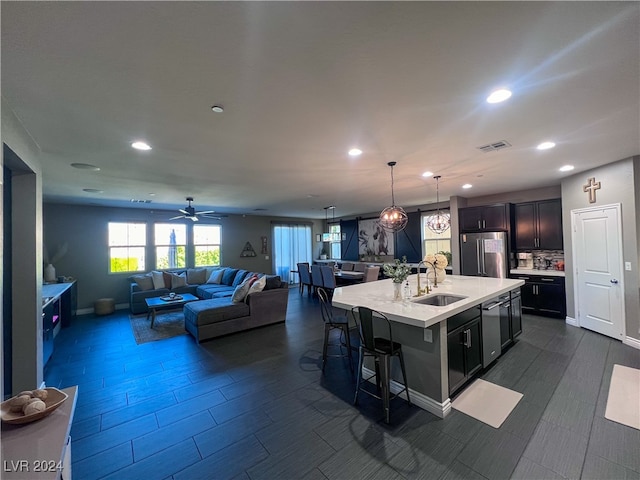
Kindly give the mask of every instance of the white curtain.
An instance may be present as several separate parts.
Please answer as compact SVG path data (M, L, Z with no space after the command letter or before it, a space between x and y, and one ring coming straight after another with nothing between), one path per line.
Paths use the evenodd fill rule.
M274 246L274 254L275 274L280 276L282 281L289 282L293 280L290 274L291 270L297 270L297 263L304 262L312 263L312 230L310 225L298 224L273 224Z

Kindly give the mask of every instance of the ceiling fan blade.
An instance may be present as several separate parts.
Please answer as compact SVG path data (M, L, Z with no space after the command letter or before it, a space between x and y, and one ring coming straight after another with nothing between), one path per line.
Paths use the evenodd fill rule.
M219 219L226 218L229 216L227 215L221 214L219 215L203 214L204 215L200 215L204 218L215 219Z
M173 217L168 220L177 220L175 219L185 218L185 216L184 215L180 215L180 216Z
M185 218L190 218L193 222L197 222L199 220L197 216L193 215L195 216L189 216Z
M200 215L207 214L211 214L216 212L212 210L208 210L210 211L199 211L195 212L195 214Z
M188 215L188 212L186 210L182 209L179 209L177 210L185 215Z

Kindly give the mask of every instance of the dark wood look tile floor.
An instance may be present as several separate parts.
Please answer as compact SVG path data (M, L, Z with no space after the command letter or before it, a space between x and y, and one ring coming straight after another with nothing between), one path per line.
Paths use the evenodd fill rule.
M78 384L79 392L72 432L73 477L78 480L103 478L124 479L357 479L372 478L485 479L530 478L640 479L640 432L603 418L613 363L640 368L640 352L606 337L566 325L564 321L524 315L524 332L516 343L482 378L525 394L522 401L498 430L454 410L444 421L399 399L392 402L391 426L383 423L380 402L363 395L359 407L352 406L354 383L345 359L329 359L324 376L320 373L323 331L318 302L291 288L287 322L196 344L190 335L136 346L125 310L105 317L82 316L57 336L53 357L45 370L46 384L60 388Z

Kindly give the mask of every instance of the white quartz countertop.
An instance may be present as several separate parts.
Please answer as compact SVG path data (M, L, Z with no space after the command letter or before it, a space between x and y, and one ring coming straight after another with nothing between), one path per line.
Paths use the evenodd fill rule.
M509 274L515 274L543 276L565 277L565 272L557 270L550 270L528 269L511 269Z
M436 324L450 317L499 295L524 285L524 280L447 275L446 279L430 292L429 296L440 294L450 294L462 296L467 298L446 306L434 306L421 304L410 301L393 301L393 281L389 279L336 288L333 297L333 306L349 310L355 306L365 306L383 313L391 320L422 328L426 328ZM408 278L411 289L414 295L417 291L417 277L414 273ZM425 286L425 278L424 273L421 277L421 286Z

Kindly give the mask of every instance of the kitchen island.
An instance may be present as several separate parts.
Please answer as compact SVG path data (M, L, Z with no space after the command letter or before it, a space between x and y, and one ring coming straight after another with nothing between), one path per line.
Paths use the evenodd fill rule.
M449 363L447 343L448 324L480 315L480 305L510 291L517 291L524 284L523 280L450 275L428 294L402 301L393 301L393 285L390 279L338 288L334 291L333 306L350 311L354 306L365 306L384 314L391 320L393 340L402 343L412 403L440 417L445 417L451 409L451 401L449 397ZM436 295L447 295L464 297L448 305L438 306L418 303ZM417 275L411 275L408 280L413 294L417 293ZM392 367L392 379L401 378L398 365ZM392 381L392 392L400 391L401 385ZM427 283L424 273L421 277L422 288Z

